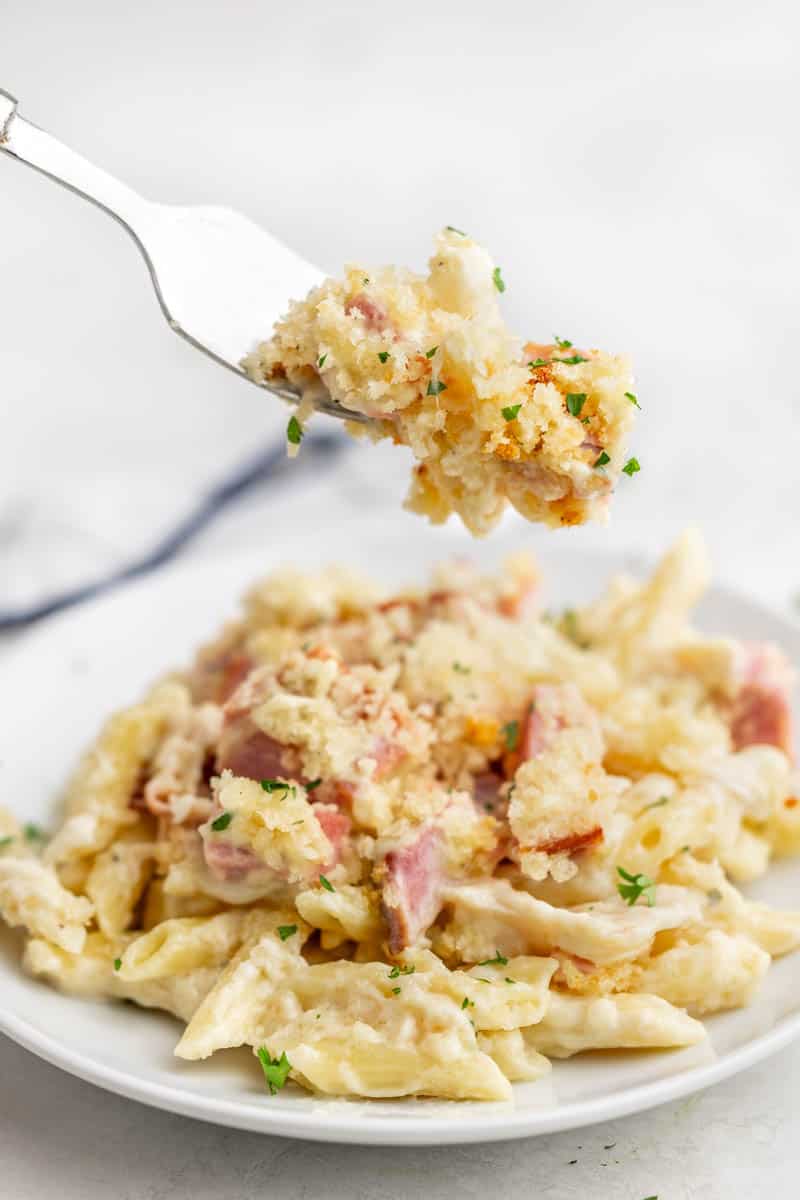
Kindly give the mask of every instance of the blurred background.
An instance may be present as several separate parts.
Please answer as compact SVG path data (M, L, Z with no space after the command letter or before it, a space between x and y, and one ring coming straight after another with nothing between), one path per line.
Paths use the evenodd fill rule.
M643 412L632 445L643 471L620 485L610 526L562 534L578 544L658 549L688 521L705 528L719 574L785 606L800 588L797 533L800 429L794 357L798 342L798 16L794 4L479 3L406 0L404 4L143 0L134 5L28 0L3 12L0 85L18 96L23 114L155 200L237 207L327 272L354 260L424 266L436 228L453 223L487 245L504 271L507 320L518 333L545 341L553 334L633 355ZM0 155L0 604L22 602L112 567L139 550L249 454L281 437L287 415L280 403L221 370L169 334L134 246L106 216L29 170ZM402 451L354 447L312 481L308 472L255 492L190 548L194 558L265 542L276 522L294 521L299 531L364 509L399 508L409 465ZM535 547L547 531L520 530ZM416 517L415 536L435 537Z

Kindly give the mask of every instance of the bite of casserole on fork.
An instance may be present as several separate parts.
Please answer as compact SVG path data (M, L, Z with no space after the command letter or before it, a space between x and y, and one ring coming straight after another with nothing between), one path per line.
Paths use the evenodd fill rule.
M605 515L619 473L635 474L637 460L625 460L625 441L638 407L627 358L592 349L579 349L567 339L524 343L507 330L498 301L505 288L502 273L482 246L450 226L437 235L427 277L391 266L376 269L350 265L341 279L330 279L291 305L270 336L243 361L244 368L257 383L288 382L305 400L290 425L289 439L295 449L302 436L302 424L321 397L370 418L368 425L348 424L352 434L391 439L410 448L416 460L407 506L439 524L455 511L475 535L488 534L510 502L525 518L553 526L576 525Z

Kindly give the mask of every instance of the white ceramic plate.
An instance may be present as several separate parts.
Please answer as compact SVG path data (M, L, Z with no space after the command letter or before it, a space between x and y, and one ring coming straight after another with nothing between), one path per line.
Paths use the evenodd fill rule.
M0 1030L49 1062L109 1090L164 1109L246 1129L321 1140L379 1144L442 1144L506 1139L572 1128L645 1109L725 1079L781 1048L800 1033L800 953L775 963L752 1007L710 1019L707 1043L678 1052L594 1054L555 1064L551 1076L534 1084L516 1085L513 1105L410 1100L377 1102L316 1099L294 1087L269 1098L250 1051L227 1051L202 1064L181 1063L171 1055L180 1027L171 1018L124 1004L93 1003L63 997L19 971L17 937L6 932L0 939ZM534 535L519 525L480 545L455 528L428 535L398 515L397 521L368 522L312 537L271 538L263 553L211 566L178 568L56 619L24 638L4 661L0 686L0 781L3 801L26 819L53 824L57 793L80 748L92 739L108 710L132 701L166 666L176 665L234 609L237 595L259 573L290 562L306 567L336 560L365 568L391 583L421 579L428 564L456 552L491 564L522 544L542 543L549 605L572 603L593 595L612 572L640 565L621 557L560 548L566 539ZM744 598L716 587L702 604L698 620L706 629L777 640L800 663L800 629ZM772 870L753 892L778 905L797 908L800 866L785 862Z

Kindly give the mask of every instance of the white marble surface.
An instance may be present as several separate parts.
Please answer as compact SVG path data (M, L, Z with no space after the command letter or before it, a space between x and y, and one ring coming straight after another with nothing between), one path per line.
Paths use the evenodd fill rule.
M634 446L644 469L620 491L611 527L563 535L582 542L656 548L689 520L702 524L722 576L785 608L800 590L797 483L800 441L796 376L799 164L796 138L798 17L793 3L670 5L625 3L405 3L401 6L204 0L108 5L96 0L29 0L3 13L0 84L19 95L24 113L156 199L224 203L239 208L328 270L354 258L424 262L433 228L453 222L488 243L504 270L508 319L522 331L629 350L637 362L643 412ZM285 411L196 355L166 331L133 248L104 216L4 158L0 173L0 605L121 561L247 452L282 429ZM514 1145L423 1151L336 1149L239 1134L146 1110L78 1083L3 1041L0 1045L0 1190L16 1200L45 1196L166 1200L223 1196L478 1197L495 1188L510 1197L740 1200L797 1197L800 1162L799 1049L699 1098L608 1126ZM276 522L305 530L400 501L406 464L391 448L353 451L313 487L304 479L254 496L197 542L190 556L212 556L268 538Z

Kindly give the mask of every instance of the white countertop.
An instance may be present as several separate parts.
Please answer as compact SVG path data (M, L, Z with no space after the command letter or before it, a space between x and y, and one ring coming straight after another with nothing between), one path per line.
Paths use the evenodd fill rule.
M433 228L452 222L488 244L504 271L508 319L519 330L631 351L637 365L643 412L633 446L643 470L620 488L611 527L565 534L583 543L658 549L689 520L703 526L720 576L786 609L800 592L797 383L800 176L796 148L798 18L793 5L709 3L697 11L625 3L478 4L408 0L400 8L356 3L146 2L131 6L34 0L3 15L1 85L18 95L26 115L156 199L224 203L242 210L322 267L334 271L346 260L425 262ZM166 330L132 245L100 214L0 155L0 605L121 562L254 447L281 433L285 410L199 357ZM609 1125L520 1143L437 1151L318 1146L229 1131L152 1111L69 1078L4 1040L0 1044L0 1192L16 1200L124 1198L174 1200L228 1197L484 1197L487 1193L583 1200L795 1199L800 1165L800 1046L701 1096ZM355 449L312 485L303 478L253 496L201 538L188 555L206 558L267 539L275 522L303 530L400 503L407 463L392 448Z

